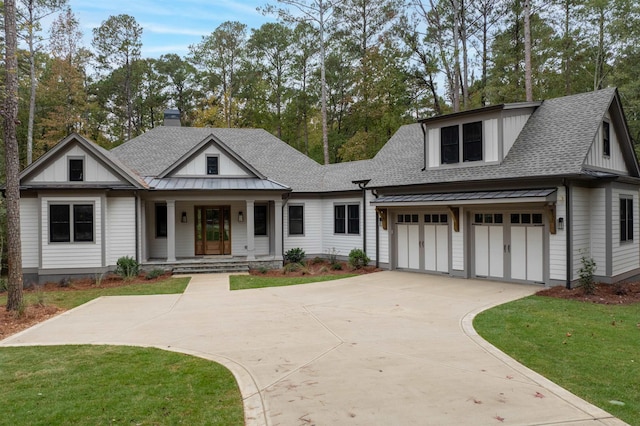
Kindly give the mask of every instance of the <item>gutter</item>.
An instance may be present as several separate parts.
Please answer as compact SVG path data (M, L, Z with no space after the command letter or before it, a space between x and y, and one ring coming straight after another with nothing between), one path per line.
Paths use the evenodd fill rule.
M352 181L353 184L357 184L362 191L363 203L363 232L362 230L363 236L363 250L366 254L367 250L366 247L367 235L366 231L367 227L366 216L366 185L370 182L370 178L365 180L360 180Z
M423 167L420 171L425 171L427 167L426 153L427 149L427 139L426 124L423 122L419 124L421 124L421 128L423 135Z

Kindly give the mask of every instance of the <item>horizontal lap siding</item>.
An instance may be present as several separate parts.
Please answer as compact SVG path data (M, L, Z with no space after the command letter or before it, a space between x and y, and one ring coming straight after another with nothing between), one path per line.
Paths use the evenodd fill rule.
M107 265L116 265L118 258L125 256L136 257L135 248L136 229L135 222L135 199L131 197L129 198L109 198L106 200L107 204L106 231L107 251Z
M322 200L316 199L306 199L304 200L289 200L284 209L284 250L286 251L292 248L301 248L308 254L322 254L323 250L322 218L323 212L323 204ZM288 211L291 205L304 205L304 235L289 235Z
M23 268L37 268L40 262L39 253L39 217L38 213L40 200L37 198L22 198L20 201L20 217L22 260Z
M612 247L613 275L621 274L630 271L639 267L639 235L640 221L638 220L639 204L637 191L614 188L612 199L612 237L613 243ZM633 207L634 211L633 220L634 230L633 241L620 242L620 196L633 197Z
M322 215L322 223L324 231L323 246L323 252L328 253L334 251L340 256L347 256L353 248L362 248L363 235L364 228L362 218L363 214L362 201L361 197L345 198L327 199L323 200ZM360 206L360 233L356 235L344 234L334 234L334 205L347 205L349 204L356 204ZM366 214L371 215L370 211Z
M555 280L566 280L567 276L566 249L567 228L565 223L565 230L556 229L556 234L549 234L549 258L550 256L549 269L550 279ZM557 192L556 215L556 224L559 218L562 218L566 221L566 191L564 187L559 187Z
M102 267L102 209L100 197L72 197L48 198L42 198L41 211L41 219L42 233L41 237L42 249L42 268L47 269L70 268ZM70 243L49 243L49 218L48 209L49 203L64 204L94 204L94 242Z

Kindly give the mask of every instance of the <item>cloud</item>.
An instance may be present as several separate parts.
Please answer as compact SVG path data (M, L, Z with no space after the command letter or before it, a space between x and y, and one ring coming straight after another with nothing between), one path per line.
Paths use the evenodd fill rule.
M166 35L178 35L197 36L201 36L206 34L209 32L206 30L202 30L180 27L169 26L161 24L145 22L140 24L143 28L143 33L146 32L157 34Z

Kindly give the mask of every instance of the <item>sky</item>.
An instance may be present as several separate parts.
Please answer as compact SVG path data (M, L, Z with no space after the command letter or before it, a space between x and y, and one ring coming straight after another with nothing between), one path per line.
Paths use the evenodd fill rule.
M276 0L152 0L69 0L69 4L79 23L84 36L85 47L90 47L93 28L98 27L112 15L125 14L131 15L143 29L142 44L142 57L156 58L167 53L175 53L183 57L187 54L189 45L200 43L202 36L211 34L224 21L238 21L247 25L247 32L267 22L272 22L276 19L271 16L264 16L255 9L259 6L263 6L270 2L276 4Z

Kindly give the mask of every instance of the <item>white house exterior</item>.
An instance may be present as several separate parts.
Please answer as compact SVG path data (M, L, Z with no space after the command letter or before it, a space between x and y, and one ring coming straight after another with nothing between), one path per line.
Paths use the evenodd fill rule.
M89 275L113 269L119 256L132 256L148 267L225 262L280 267L285 250L300 246L310 256L347 255L352 248L363 248L380 267L452 276L571 286L577 279L583 256L596 260L598 280L612 283L640 273L640 238L638 232L640 172L616 89L608 89L540 102L499 105L428 119L401 128L372 160L321 166L263 130L158 127L108 152L78 135L71 135L21 173L23 265L27 281L41 281L69 275Z

